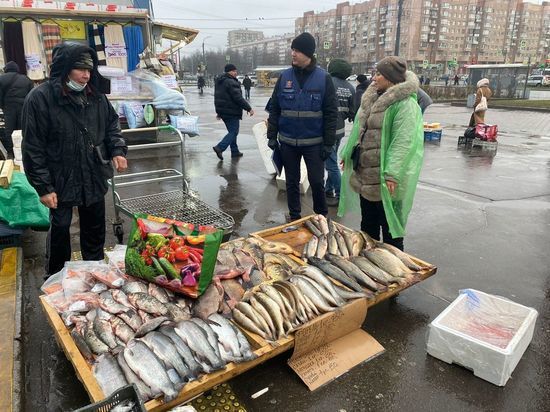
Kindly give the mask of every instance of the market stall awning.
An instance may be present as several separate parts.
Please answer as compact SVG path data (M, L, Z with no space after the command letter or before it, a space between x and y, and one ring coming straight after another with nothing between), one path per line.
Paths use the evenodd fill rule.
M156 21L152 23L155 36L165 39L170 40L181 42L185 42L185 44L188 44L194 40L199 32L198 30L164 23Z

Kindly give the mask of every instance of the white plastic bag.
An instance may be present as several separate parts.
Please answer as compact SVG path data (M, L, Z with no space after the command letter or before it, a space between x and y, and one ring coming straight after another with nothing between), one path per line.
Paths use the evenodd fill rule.
M196 136L200 134L199 129L199 117L197 116L188 115L178 116L170 115L170 121L172 126L176 128L182 132L192 137Z

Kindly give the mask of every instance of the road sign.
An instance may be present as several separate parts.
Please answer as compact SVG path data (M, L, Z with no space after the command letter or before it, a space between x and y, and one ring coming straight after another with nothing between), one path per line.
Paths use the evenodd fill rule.
M331 42L327 41L324 41L323 47L326 51L327 50L331 48Z

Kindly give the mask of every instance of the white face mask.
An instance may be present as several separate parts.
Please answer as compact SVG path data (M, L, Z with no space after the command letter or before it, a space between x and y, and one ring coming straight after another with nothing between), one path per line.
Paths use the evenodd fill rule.
M83 85L70 79L69 79L67 83L66 84L70 89L76 92L80 92L84 90L87 84L87 83Z

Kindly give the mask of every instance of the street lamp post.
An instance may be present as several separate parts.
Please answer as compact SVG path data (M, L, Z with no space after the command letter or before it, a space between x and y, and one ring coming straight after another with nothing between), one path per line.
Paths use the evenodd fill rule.
M205 57L205 40L211 37L212 36L207 36L203 39L202 44L202 54L204 67L204 71L203 75L204 75L206 82L207 80L207 65Z

